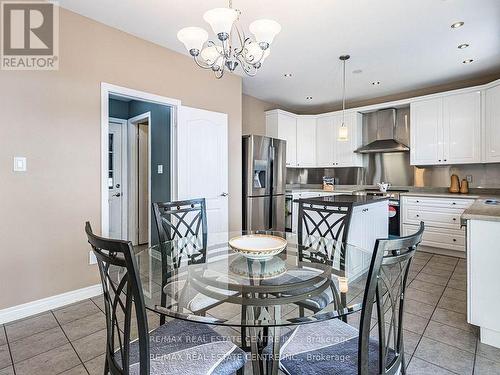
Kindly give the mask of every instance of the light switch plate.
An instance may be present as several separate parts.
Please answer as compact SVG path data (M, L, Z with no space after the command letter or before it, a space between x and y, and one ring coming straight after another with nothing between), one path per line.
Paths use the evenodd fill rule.
M14 165L13 170L16 172L25 172L27 169L27 165L26 157L14 157Z
M163 165L161 164L160 163L157 167L157 173L159 174L163 174Z
M472 183L472 175L467 175L466 178L468 182L468 183Z
M89 265L97 264L97 260L95 255L93 251L91 249L89 252Z

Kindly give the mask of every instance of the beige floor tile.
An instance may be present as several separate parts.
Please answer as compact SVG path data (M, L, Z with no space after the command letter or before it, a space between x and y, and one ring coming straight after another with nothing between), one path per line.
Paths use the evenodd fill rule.
M474 361L474 354L468 352L443 343L426 337L423 337L415 352L414 356L441 367L459 374L464 375L472 374Z
M473 326L467 323L467 315L440 308L437 308L431 318L431 320L439 322L444 324L471 332L476 332Z
M467 301L467 296L466 291L461 290L448 287L444 290L443 297L448 297L459 300L465 302Z
M477 355L474 368L474 375L496 375L500 374L500 363L491 360Z
M412 288L420 290L425 292L438 294L441 295L445 288L445 286L435 284L420 280L415 280L410 283L409 287Z
M0 347L0 369L2 369L11 366L12 364L11 358L9 350L8 345L3 345L1 346Z
M498 362L500 363L500 348L498 348L485 344L481 343L478 338L477 349L477 355L481 356L493 361Z
M463 301L456 299L444 296L439 300L438 307L446 309L460 313L467 313L467 305L465 301Z
M62 326L63 330L71 341L87 336L92 333L99 331L105 328L106 325L105 320L105 315L100 312L81 319L76 320Z
M435 306L424 303L419 301L413 300L407 297L406 299L405 297L405 302L404 311L428 319L431 317L435 309Z
M421 280L427 282L445 286L448 283L449 277L445 277L437 275L430 274L424 273L419 273L416 277L417 280Z
M477 339L475 334L471 332L462 330L457 328L453 327L434 321L430 321L424 333L424 337L428 337L433 339L447 344L467 351L474 354L476 350L476 343Z
M98 307L89 299L84 301L69 305L53 311L54 314L60 325L63 325L96 313L100 311Z
M10 343L10 347L14 363L22 361L63 345L68 343L67 339L60 327L55 327L55 328L35 334L31 336Z
M407 375L456 375L456 374L441 367L437 366L413 356L407 368Z
M58 324L51 312L47 312L39 315L27 318L21 320L6 324L5 327L9 343L17 340L58 326Z
M88 361L106 352L106 329L105 329L71 342L72 343L81 360L84 362Z
M438 302L441 296L441 293L439 293L427 292L415 289L411 287L408 287L406 293L406 297L410 299L411 299L431 305L437 305Z
M422 317L405 312L404 315L404 322L403 320L404 328L407 330L415 333L421 335L423 334L428 323L428 319L422 318Z
M16 375L54 375L73 368L80 364L80 361L70 344L67 344L62 346L15 364Z

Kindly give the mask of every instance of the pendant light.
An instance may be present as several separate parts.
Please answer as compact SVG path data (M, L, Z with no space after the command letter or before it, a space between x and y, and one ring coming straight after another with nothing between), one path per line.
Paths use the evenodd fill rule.
M349 140L348 135L348 129L345 125L345 104L346 76L346 62L350 57L350 55L343 55L338 58L343 62L343 92L342 97L343 95L342 102L342 122L338 132L338 141L347 141Z

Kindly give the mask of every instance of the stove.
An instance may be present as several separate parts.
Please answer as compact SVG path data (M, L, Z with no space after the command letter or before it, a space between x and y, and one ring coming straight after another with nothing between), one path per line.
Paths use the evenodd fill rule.
M407 192L410 190L394 190L390 189L385 192L381 192L380 190L376 189L366 189L360 193L365 193L362 195L373 196L388 197L390 201L394 201L395 203L396 201L399 206L400 194L401 193Z

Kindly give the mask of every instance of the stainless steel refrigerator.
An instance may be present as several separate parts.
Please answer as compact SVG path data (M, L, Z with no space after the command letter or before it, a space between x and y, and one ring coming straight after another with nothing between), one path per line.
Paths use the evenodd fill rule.
M285 231L285 195L286 173L286 142L278 139L255 135L248 135L243 137L243 230L264 230Z

